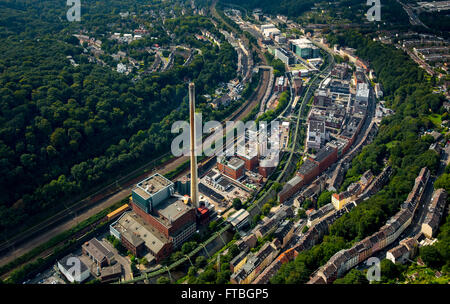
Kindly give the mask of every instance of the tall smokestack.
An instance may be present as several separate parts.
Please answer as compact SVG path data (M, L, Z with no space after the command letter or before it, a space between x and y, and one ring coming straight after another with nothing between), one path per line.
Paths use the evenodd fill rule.
M195 110L195 83L189 83L189 91L190 113L190 154L191 160L190 158L191 172L191 199L192 203L195 207L199 207L198 194L198 186L197 169L196 146Z

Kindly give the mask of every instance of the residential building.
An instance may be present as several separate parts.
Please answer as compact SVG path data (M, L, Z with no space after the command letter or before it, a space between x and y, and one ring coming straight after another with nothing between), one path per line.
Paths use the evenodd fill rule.
M422 224L421 231L426 237L431 239L435 236L437 231L438 231L440 222L442 218L447 202L447 192L443 189L438 189L434 191L429 208L428 208L424 222Z
M357 86L356 97L355 97L357 101L362 101L367 103L369 99L370 92L369 85L366 83L358 83Z
M408 238L403 240L401 240L399 245L387 251L386 255L386 259L390 260L394 263L398 263L403 264L408 260L412 259L417 252L418 250L418 243L416 239L414 238Z

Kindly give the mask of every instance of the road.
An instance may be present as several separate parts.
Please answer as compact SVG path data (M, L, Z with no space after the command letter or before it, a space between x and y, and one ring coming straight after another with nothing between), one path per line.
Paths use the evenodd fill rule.
M77 206L69 206L69 212L65 210L43 222L32 227L26 231L15 236L9 240L4 240L0 245L0 250L5 249L0 259L0 265L3 265L26 253L61 233L73 227L82 221L111 206L121 200L127 198L135 184L139 181L157 172L161 174L166 174L176 169L181 165L188 161L189 157L183 156L169 161L163 165L146 173L132 179L126 180L119 189L110 190L111 185L104 188L107 193L103 198L86 207L86 201L82 201L77 205L82 209L78 212ZM243 105L227 118L223 121L229 121L241 120L251 112L255 108L266 93L269 82L269 71L264 68L262 78L256 90L256 91ZM105 194L99 191L100 195ZM150 163L154 163L153 159Z
M423 194L423 203L419 205L411 223L399 237L392 243L381 251L377 252L374 256L382 260L386 258L386 253L391 249L399 245L399 242L404 239L410 237L414 237L418 235L421 230L421 226L425 219L426 214L429 206L431 202L432 195L434 191L434 183L437 177L444 173L445 167L449 164L450 160L450 144L443 149L440 160L440 166L436 176L431 176ZM357 268L357 269L361 270L369 267L365 263L361 263Z
M402 47L402 48L410 57L412 59L422 68L430 75L433 76L435 73L431 67L422 59L409 49L405 47Z
M403 8L407 14L408 14L411 25L418 26L422 26L428 29L430 28L424 24L413 11L411 7L409 5L405 4L404 4L399 0L396 1L403 7Z

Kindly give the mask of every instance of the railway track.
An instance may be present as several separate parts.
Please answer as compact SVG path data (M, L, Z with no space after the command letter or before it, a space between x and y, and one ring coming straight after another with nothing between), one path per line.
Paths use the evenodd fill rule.
M16 250L19 250L18 257L46 242L56 235L67 229L57 229L58 233L54 232L46 238L41 235L60 226L66 225L75 220L74 216L86 214L90 216L94 214L87 214L94 208L110 198L117 195L133 185L137 181L147 177L149 167L154 169L152 172L168 168L172 170L185 163L189 158L184 156L178 157L167 161L157 167L152 166L165 157L169 157L169 152L128 174L115 182L94 193L87 198L67 206L59 212L47 218L39 224L32 227L19 234L7 239L0 244L0 254L4 256L12 251L15 253L9 257L3 259L1 262L2 266L17 257ZM251 95L249 99L227 118L221 123L224 124L228 120L239 120L247 116L259 103L266 92L270 75L269 70L262 69L263 72L255 92ZM48 257L55 247L64 242L61 242L37 255L32 260L42 257ZM126 194L109 203L111 205L121 199L125 198L128 194ZM41 238L38 242L30 244L39 234ZM136 177L136 173L143 170L147 172ZM185 175L185 170L176 176ZM31 262L27 261L21 265ZM102 207L108 208L108 205ZM75 221L72 225L76 225Z

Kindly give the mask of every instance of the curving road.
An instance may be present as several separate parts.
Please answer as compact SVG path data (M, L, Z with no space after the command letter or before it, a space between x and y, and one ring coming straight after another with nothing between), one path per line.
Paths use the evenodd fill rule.
M166 174L176 169L181 165L188 161L189 157L183 156L168 161L159 167L154 168L155 160L152 161L122 178L120 182L115 182L101 189L87 199L72 205L27 230L8 239L5 238L0 244L0 250L2 255L0 259L0 265L3 265L28 252L38 246L43 244L59 234L71 228L86 219L122 200L129 196L134 185L141 180L156 172L162 174ZM223 121L234 120L241 120L251 112L257 106L266 93L269 84L270 74L269 70L263 68L261 79L255 92L244 104L227 118ZM145 173L136 177L136 172L147 170ZM94 201L89 200L94 196L102 198Z

